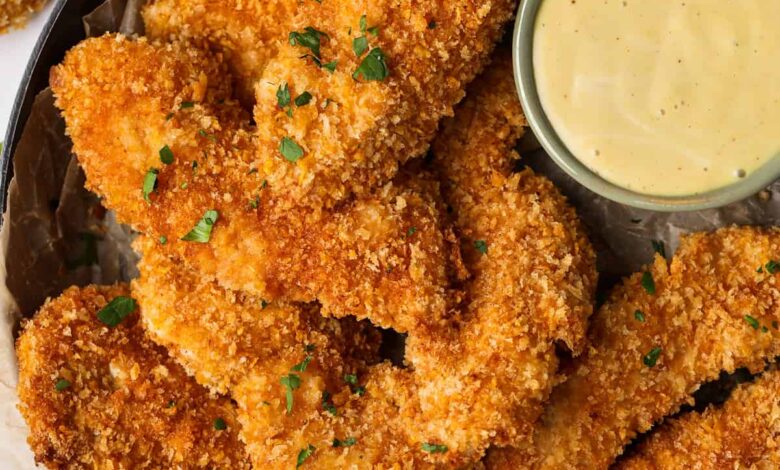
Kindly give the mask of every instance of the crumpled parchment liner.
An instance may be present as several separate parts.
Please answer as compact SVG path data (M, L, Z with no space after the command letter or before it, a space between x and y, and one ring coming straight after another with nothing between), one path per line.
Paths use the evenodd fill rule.
M84 189L84 176L70 150L71 144L64 132L64 123L54 107L51 92L47 89L38 96L14 157L14 176L9 189L8 208L0 234L0 457L0 467L10 470L35 468L32 455L26 443L27 427L16 409L17 366L14 351L14 339L21 319L32 315L48 296L56 296L67 286L130 280L135 276L137 257L130 247L133 235L129 229L116 223L113 214L101 208L98 198ZM653 257L652 240L664 241L668 257L678 245L680 235L691 231L708 230L731 224L777 225L780 220L780 181L759 195L721 209L667 214L633 209L602 198L581 186L563 172L541 151L530 134L520 145L523 156L522 163L549 177L568 197L585 223L599 256L599 269L607 284L638 269ZM108 0L83 19L89 36L98 36L110 30L131 34L144 31L139 11L145 0Z

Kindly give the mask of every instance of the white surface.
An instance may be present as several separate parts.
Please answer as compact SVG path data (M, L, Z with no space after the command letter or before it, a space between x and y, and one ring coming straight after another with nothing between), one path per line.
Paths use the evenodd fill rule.
M46 7L31 18L25 28L0 35L0 140L4 139L12 107L25 69L35 44L54 6L55 2L50 0Z

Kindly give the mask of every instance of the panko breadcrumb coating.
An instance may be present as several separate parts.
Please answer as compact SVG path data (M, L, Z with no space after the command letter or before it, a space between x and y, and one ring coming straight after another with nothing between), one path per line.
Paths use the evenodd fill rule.
M0 34L4 33L12 29L20 28L24 26L31 15L36 12L42 9L48 0L3 0L0 4Z
M98 319L98 312L114 299L130 294L126 285L106 287L69 288L57 299L48 301L31 321L27 322L17 344L19 364L19 408L30 428L29 441L37 462L52 468L100 468L133 469L141 468L224 469L250 468L244 446L238 439L240 425L237 421L235 406L226 398L214 396L186 375L185 371L170 358L165 350L147 339L138 321L138 312L133 312L112 329Z
M771 469L780 467L780 373L774 370L764 374L753 383L740 385L721 407L710 407L701 414L693 412L664 423L639 447L634 455L617 465L618 469L628 470L693 469L699 470L710 469L742 468Z
M288 35L292 28L292 21L300 2L293 1L244 0L154 0L147 3L142 11L147 38L171 42L184 40L199 43L206 42L205 46L215 48L226 55L238 87L242 101L250 106L254 104L254 84L262 75L268 62L288 40Z
M513 176L508 162L517 157L511 150L525 124L514 92L509 58L505 56L476 84L460 118L451 121L437 146L437 165L447 174L473 158L482 164L460 182L465 189L480 183L484 195L475 202L456 196L449 200L456 215L466 210L476 218L462 228L483 238L489 248L470 257L467 266L475 277L464 285L468 305L453 322L409 332L405 358L409 367L403 370L386 363L375 365L347 362L350 356L326 354L330 349L317 346L307 355L298 337L306 336L314 321L284 320L296 315L278 315L276 311L253 313L258 307L248 307L239 294L203 286L202 278L165 257L159 244L148 240L139 245L143 254L140 279L133 285L151 329L163 343L187 357L184 362L205 364L208 376L235 369L238 380L226 380L231 395L239 404L242 436L257 468L292 466L303 452L312 468L381 467L463 466L478 462L489 444L505 445L527 437L557 374L554 340L567 337L557 318L566 317L574 325L588 317L596 280L593 252L574 214L550 183L528 171ZM294 372L301 384L293 392L293 405L287 413L287 388L281 381ZM263 326L250 326L253 317L279 325L270 340ZM494 187L481 185L484 168L492 169ZM493 145L477 153L475 140ZM475 119L476 102L487 104ZM461 129L467 136L464 143L454 129ZM209 334L224 338L207 344ZM571 337L581 334L582 327L576 327ZM311 356L304 371L299 366ZM238 353L228 350L236 342ZM264 347L250 347L260 341Z
M156 240L165 240L165 249L177 253L208 279L217 279L225 287L254 294L267 301L321 301L324 314L339 316L356 315L402 332L435 324L445 316L450 297L447 261L457 247L448 241L451 236L422 177L404 175L357 200L347 201L336 210L290 209L257 170L255 138L245 128L247 117L235 101L231 101L227 70L219 59L183 45L161 45L109 35L84 41L69 52L64 63L52 70L51 84L66 121L75 152L87 176L87 187L103 197L106 207L115 210L119 219ZM218 216L208 235L195 241L182 241L213 209ZM146 198L141 188L151 175L155 184L149 184ZM172 162L162 162L167 151Z
M254 112L258 142L256 158L261 173L290 206L332 206L353 193L364 194L391 179L404 161L423 155L436 131L440 118L452 114L452 106L463 98L465 86L479 73L515 8L515 0L309 0L302 2L283 0L220 0L215 2L158 0L146 9L145 16L154 37L182 37L210 42L230 56L241 82L254 81L256 101ZM287 87L293 99L308 92L312 99L306 106L279 106L279 87ZM294 164L278 151L283 138L292 138L304 153ZM265 12L273 12L273 26L266 20L253 21ZM364 69L372 70L368 75L354 75Z
M517 449L499 449L489 454L488 465L493 468L513 468L517 466L554 469L573 468L592 469L607 468L632 439L692 400L692 395L702 383L716 379L721 371L731 372L743 366L756 373L780 352L780 331L775 327L780 319L780 268L776 261L780 248L780 228L730 227L709 234L701 233L684 237L675 258L669 263L659 255L646 271L629 277L612 292L609 300L594 317L585 354L577 360L567 381L555 389L535 434L533 447Z

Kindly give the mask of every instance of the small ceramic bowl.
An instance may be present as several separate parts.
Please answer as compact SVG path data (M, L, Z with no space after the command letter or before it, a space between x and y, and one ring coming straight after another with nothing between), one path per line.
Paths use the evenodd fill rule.
M527 120L540 143L549 155L565 172L587 188L602 196L623 204L639 208L667 212L697 210L718 207L747 198L759 192L780 177L780 158L774 158L761 168L734 184L703 193L686 196L665 197L642 194L616 185L606 180L588 168L572 154L557 134L547 117L541 104L536 85L533 61L533 39L537 13L543 0L523 0L518 12L513 37L513 55L514 73L519 95Z

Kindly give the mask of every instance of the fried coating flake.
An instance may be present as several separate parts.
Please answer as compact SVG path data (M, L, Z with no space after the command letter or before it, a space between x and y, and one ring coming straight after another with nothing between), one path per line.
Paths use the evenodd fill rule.
M166 240L165 249L177 254L207 278L216 279L226 288L251 293L267 301L321 301L324 313L341 317L354 314L402 332L424 327L445 317L450 296L447 261L453 252L448 229L439 216L440 209L417 176L400 176L398 180L377 188L364 198L348 201L335 210L291 209L257 168L255 139L245 127L248 118L235 101L231 101L226 66L218 58L183 45L156 45L143 40L129 40L117 35L87 40L69 52L63 64L53 69L51 83L64 116L77 156L87 176L87 187L104 197L105 206L115 210L119 219L153 238ZM182 240L201 223L195 242ZM172 154L172 163L162 162L163 149ZM415 237L406 235L414 227Z
M780 250L780 230L773 228L733 227L685 237L671 264L658 255L647 269L628 278L612 292L609 300L594 317L585 354L578 359L568 380L554 390L542 419L535 433L533 447L514 449L499 449L491 453L487 462L491 468L512 468L519 465L534 468L607 468L630 440L685 404L692 402L692 395L702 383L716 379L721 371L732 372L741 366L756 372L765 368L766 362L780 353L780 333L771 325L780 320L780 290L776 257Z
M693 412L664 423L639 447L634 455L617 465L618 469L632 470L647 469L703 469L746 468L767 469L780 467L780 407L777 400L780 395L780 373L773 369L752 383L740 385L721 407L710 407L701 414Z
M317 1L221 0L213 2L170 0L155 0L143 12L152 37L192 39L209 43L230 56L241 83L255 83L256 104L254 110L259 146L256 157L269 182L290 205L331 206L352 194L366 194L372 189L389 181L402 163L425 153L442 117L452 114L452 107L463 98L465 86L480 72L516 5L513 0L401 0L327 0ZM277 150L283 138L292 138L303 151L301 158L292 163ZM293 99L308 94L311 100L300 106L291 102L280 107L279 90L287 87Z
M227 398L214 396L186 375L185 371L168 356L167 351L146 339L135 311L113 328L98 320L98 312L114 299L130 295L127 285L106 287L70 288L59 297L46 303L32 320L27 323L17 343L19 363L19 408L30 428L29 441L37 461L51 468L113 468L124 469L147 468L250 468L244 446L238 439L240 425L237 420L235 407Z
M489 444L510 444L528 434L555 379L557 364L553 341L562 337L560 324L546 319L566 317L574 324L587 318L595 289L594 255L572 211L550 183L528 171L518 175L496 170L496 186L487 188L483 198L472 203L455 196L449 200L456 215L462 209L478 217L463 229L486 238L488 252L466 258L474 279L464 283L467 306L451 320L430 328L409 331L405 360L410 367L402 370L387 363L375 365L346 362L344 356L314 356L304 372L294 371L302 356L300 342L282 338L262 342L274 351L285 351L290 343L296 344L290 352L263 352L263 356L284 358L269 362L251 355L257 348L244 348L248 357L212 351L213 356L228 358L222 369L244 370L240 380L227 386L239 405L243 438L257 467L293 466L299 455L306 455L306 465L325 468L357 466L400 467L461 466L477 463ZM196 288L202 280L166 257L157 243L144 242L141 275L134 288L145 313L168 324L158 338L172 343L173 351L192 351L191 338L206 337L206 331L237 331L239 338L263 337L264 332L234 325L245 314L240 304L225 303L237 293ZM437 167L463 168L469 158L504 170L516 155L510 151L524 123L512 86L508 59L504 58L474 87L473 99L490 103L482 119L453 119L437 148ZM448 144L458 127L470 138L490 140L496 145L482 152L472 152L477 146ZM283 336L296 337L312 327L310 322L280 322ZM288 413L286 396L291 370L301 382L293 392L294 404ZM465 103L463 116L470 116L476 106ZM164 312L191 312L166 317ZM509 214L524 214L509 222ZM472 125L463 130L462 123L471 121ZM176 292L159 295L165 288Z

